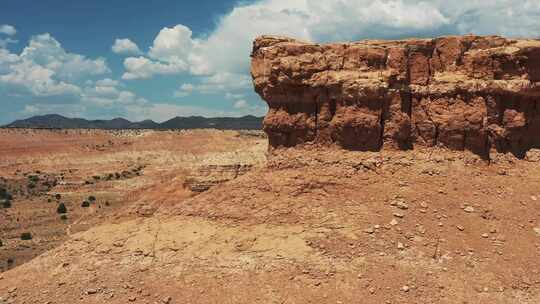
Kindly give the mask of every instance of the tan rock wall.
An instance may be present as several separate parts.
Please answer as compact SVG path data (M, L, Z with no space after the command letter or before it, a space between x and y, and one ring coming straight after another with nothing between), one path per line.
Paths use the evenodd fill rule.
M271 107L263 123L272 147L287 147L309 142L332 145L336 144L346 149L375 151L385 148L408 149L418 146L441 146L458 150L466 149L488 158L490 151L509 152L521 156L530 148L540 146L540 40L514 40L497 37L462 36L395 41L379 41L373 40L349 43L318 45L280 37L263 36L255 40L252 55L252 73L255 90Z

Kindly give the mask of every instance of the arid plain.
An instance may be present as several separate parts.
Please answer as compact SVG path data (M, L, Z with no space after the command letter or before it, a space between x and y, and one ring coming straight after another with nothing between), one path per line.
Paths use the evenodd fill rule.
M150 131L122 130L118 131L3 129L0 133L0 187L13 197L10 208L1 208L0 235L3 245L0 249L0 269L4 271L23 263L39 254L60 244L70 235L87 229L105 221L126 219L140 213L149 212L158 206L175 202L243 173L252 166L259 166L263 163L266 144L260 132L210 131ZM22 233L31 233L32 240L20 240ZM64 212L57 209L61 203L68 209ZM158 191L151 190L158 186Z
M540 299L540 176L540 152L532 149L523 160L510 155L499 155L488 162L471 153L434 148L408 151L354 152L308 145L299 148L267 151L267 139L257 132L217 131L169 131L13 130L1 130L1 182L13 196L11 208L2 209L0 258L4 272L0 274L0 296L5 303L455 303L538 303ZM56 210L60 202L67 206L66 220ZM20 240L23 232L31 233L32 240Z

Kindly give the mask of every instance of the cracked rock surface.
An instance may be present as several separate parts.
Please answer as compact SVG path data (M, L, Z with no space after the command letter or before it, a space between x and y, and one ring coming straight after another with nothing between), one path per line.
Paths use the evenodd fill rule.
M409 149L417 147L441 146L454 150L469 150L485 158L496 152L510 153L522 158L529 149L540 146L540 40L516 40L493 36L455 36L432 39L417 39L393 41L371 40L347 43L325 44L313 44L283 37L263 36L256 39L253 46L251 71L256 92L268 103L270 109L263 124L272 147L288 147L309 142L325 145L336 145L350 150L378 151L384 148Z

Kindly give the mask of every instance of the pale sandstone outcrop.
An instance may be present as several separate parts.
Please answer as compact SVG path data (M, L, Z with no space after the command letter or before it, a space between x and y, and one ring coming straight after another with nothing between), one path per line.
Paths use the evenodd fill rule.
M270 109L264 121L264 127L272 147L287 147L308 142L330 145L336 144L346 149L378 151L383 148L409 149L418 146L441 146L457 150L469 150L485 157L492 151L513 153L521 157L529 148L540 147L540 40L507 39L495 36L455 36L432 39L415 39L395 41L370 40L350 43L314 44L282 37L262 36L254 41L251 71L256 92L268 103Z

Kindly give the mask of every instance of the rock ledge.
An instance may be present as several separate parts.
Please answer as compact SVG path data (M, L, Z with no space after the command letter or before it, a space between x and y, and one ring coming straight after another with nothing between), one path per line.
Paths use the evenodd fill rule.
M288 147L308 142L326 145L336 145L349 150L378 151L383 148L410 149L416 146L440 146L455 150L469 150L488 159L490 153L501 152L523 157L527 150L540 147L540 40L516 40L493 36L452 36L433 39L416 39L392 41L370 40L349 43L313 44L283 37L263 36L256 39L253 46L251 71L256 92L268 103L270 109L264 121L264 130L268 135L271 148Z

